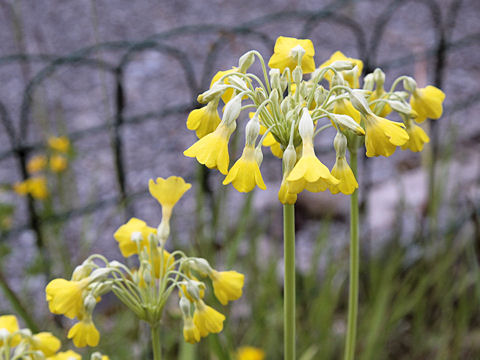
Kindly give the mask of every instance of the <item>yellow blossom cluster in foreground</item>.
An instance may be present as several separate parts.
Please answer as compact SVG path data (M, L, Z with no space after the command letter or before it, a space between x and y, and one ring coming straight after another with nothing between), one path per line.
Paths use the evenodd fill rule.
M198 96L198 101L206 105L191 112L187 120L188 129L195 131L199 140L183 152L185 156L194 158L209 168L217 168L225 177L223 184L232 184L239 192L250 192L257 186L261 189L266 188L260 169L263 158L262 146L268 146L274 155L283 159L283 175L278 195L281 203L295 204L298 194L304 190L315 192L329 190L333 193L352 194L358 186L356 176L350 167L347 158L347 152L356 154L358 148L364 144L367 156L391 156L398 147L416 152L421 151L430 138L420 125L426 118L437 119L442 116L445 94L434 86L419 88L412 77L402 76L394 80L389 90L385 90L385 75L380 68L362 78L363 62L359 59L350 58L338 51L316 68L315 61L315 51L312 40L278 37L267 68L263 58L258 51L252 50L240 57L238 65L229 70L218 72L213 78L209 89ZM334 127L337 133L333 142L336 159L331 171L316 157L314 139L329 127ZM242 110L250 110L250 117L245 128L245 147L240 158L231 167L228 145ZM257 58L260 62L263 70L263 78L247 71ZM401 122L387 119L388 114L398 113ZM221 118L217 109L221 100L225 104ZM401 82L404 89L400 91L396 89ZM311 74L307 80L305 74Z
M117 297L141 319L149 323L153 328L159 326L165 304L172 291L177 289L180 297L180 307L184 322L183 334L187 342L194 343L211 333L222 332L225 316L205 303L205 283L200 279L208 277L212 281L214 296L224 305L241 297L245 276L235 271L218 271L212 268L205 259L187 256L181 251L168 252L165 247L170 231L170 220L174 206L191 186L181 178L172 176L167 179L158 178L149 182L149 193L162 205L162 220L156 228L137 218L132 218L115 232L114 236L125 259L135 255L138 259L138 267L130 267L118 261L110 261L98 254L92 255L76 268L70 280L58 278L53 280L46 286L46 299L53 314L61 314L77 321L69 331L68 336L77 347L97 346L101 336L93 321L92 315L95 307L105 293L113 291Z

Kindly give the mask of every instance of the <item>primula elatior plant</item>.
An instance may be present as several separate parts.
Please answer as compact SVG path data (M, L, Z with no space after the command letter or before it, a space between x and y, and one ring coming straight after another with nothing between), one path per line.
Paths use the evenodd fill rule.
M161 359L161 349L159 329L163 311L167 300L174 290L178 291L180 298L179 305L184 321L183 334L186 342L195 343L212 333L222 332L225 316L204 302L205 284L201 279L207 277L211 279L215 297L224 305L241 297L244 283L244 275L234 271L216 271L205 259L187 256L181 251L167 252L166 243L170 233L170 220L173 208L177 202L191 186L181 178L172 176L167 179L158 178L149 182L149 193L162 205L162 219L157 228L150 227L140 219L132 218L115 232L114 236L124 257L138 256L139 267L134 269L118 261L109 261L100 254L91 255L79 266L75 269L70 280L62 279L54 279L46 286L46 297L51 313L60 314L77 321L69 331L68 336L77 347L95 346L99 343L100 335L93 321L92 315L95 307L105 293L112 291L140 319L148 323L151 328L153 355L154 360Z
M20 329L17 318L13 315L0 316L0 360L81 360L81 356L73 351L69 350L64 352L59 351L61 347L61 341L49 332L40 332L34 335L31 330L27 328ZM97 352L91 355L90 360L109 360L108 356L102 355Z
M312 40L278 37L267 70L264 59L258 51L252 50L240 57L238 66L215 75L208 90L198 96L198 101L206 106L190 112L187 121L188 129L196 131L199 140L183 152L185 156L194 158L209 168L217 168L225 177L223 184L232 184L239 192L250 192L257 186L262 189L266 188L260 169L263 158L262 146L268 146L274 155L283 159L283 173L278 193L279 201L284 205L284 255L285 267L284 304L284 357L289 360L295 359L295 251L294 206L298 194L305 190L312 192L329 190L334 194L341 193L351 196L350 285L345 360L354 359L358 294L359 250L357 160L358 151L364 144L367 157L383 156L388 157L399 147L417 152L430 140L424 129L418 125L427 118L436 119L441 116L444 93L436 87L418 88L413 77L403 76L395 79L388 91L384 89L385 75L380 68L365 76L361 87L362 60L345 57L340 51L335 53L317 68L314 59L315 52ZM230 167L228 147L229 140L236 128L241 111L248 109L251 113L245 127L245 146L241 157ZM324 130L330 127L337 129L332 143L336 154L336 161L331 171L316 156L314 143L316 137L324 136ZM260 61L264 77L247 72L256 59ZM389 120L385 117L395 112L402 122ZM218 113L220 99L225 103L222 119ZM396 89L402 83L404 90ZM347 162L347 149L351 163Z

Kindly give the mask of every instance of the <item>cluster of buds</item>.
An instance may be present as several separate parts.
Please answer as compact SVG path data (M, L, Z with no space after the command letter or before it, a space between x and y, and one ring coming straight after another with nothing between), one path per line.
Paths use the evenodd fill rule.
M32 360L82 360L80 355L71 350L60 352L61 341L49 332L41 332L34 335L31 330L27 328L20 329L17 318L13 315L0 316L0 359L5 360L13 360L17 359ZM109 360L109 357L96 352L91 355L90 360Z
M109 261L101 255L93 254L74 270L71 280L61 279L54 279L46 286L46 296L51 313L61 314L72 319L77 317L78 321L69 331L68 335L77 347L96 346L101 336L92 319L93 310L104 294L111 291L140 319L155 327L159 325L166 302L173 291L177 290L180 297L180 307L184 320L184 340L194 343L211 333L219 333L223 328L224 315L205 304L203 299L206 287L204 282L198 280L204 277L209 277L213 284L214 294L223 305L241 296L245 276L234 271L218 271L212 268L205 259L186 256L180 249L169 253L166 249L166 243L170 233L170 220L173 208L178 201L191 186L179 177L171 177L167 179L158 178L149 182L149 193L162 205L162 219L157 228L151 227L138 218L133 218L118 228L114 235L123 256L128 258L134 255L138 257L138 267L132 268L118 261Z
M445 95L441 90L433 86L418 88L412 77L402 76L394 81L388 92L384 89L385 75L380 68L365 76L361 88L362 60L345 57L340 51L335 53L317 68L314 59L315 50L311 41L284 37L278 37L273 53L268 63L270 70L266 68L264 59L258 51L252 50L240 57L238 66L226 71L220 71L213 78L209 89L198 96L198 101L207 105L192 111L187 120L187 128L196 131L199 140L185 151L184 155L195 158L209 168L216 168L225 176L224 185L231 183L239 192L249 192L257 186L262 189L266 188L260 170L263 157L262 146L268 146L274 155L283 159L283 176L279 191L279 200L285 204L294 204L298 194L304 190L315 192L329 190L333 193L352 194L359 185L346 159L346 151L356 154L359 147L365 144L367 156L391 156L397 147L418 152L429 140L428 136L418 124L427 118L436 119L442 115L442 105ZM336 153L336 162L331 171L316 157L314 149L314 138L333 125L337 132L333 142ZM252 110L245 129L245 147L241 156L231 168L228 150L229 139L236 128L240 112L247 109ZM263 70L263 82L257 75L247 72L258 57ZM385 118L392 112L398 113L403 122L393 121ZM225 104L221 120L217 108L221 99ZM402 83L404 90L399 92L396 87ZM305 74L310 74L309 79L305 79Z
M48 137L47 144L47 151L43 154L36 155L30 158L26 166L29 178L23 181L13 184L13 189L17 194L25 196L30 195L36 199L43 200L47 198L49 194L47 183L47 179L48 171L55 174L63 173L67 168L69 161L73 155L69 139L65 136L55 137Z

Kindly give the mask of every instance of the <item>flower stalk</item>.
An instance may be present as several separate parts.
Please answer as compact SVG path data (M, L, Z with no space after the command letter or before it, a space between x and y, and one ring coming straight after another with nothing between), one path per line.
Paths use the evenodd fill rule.
M284 228L284 265L285 269L284 282L284 360L295 360L295 285L295 235L294 212L294 204L283 204Z
M152 347L153 353L153 359L156 360L162 360L161 351L160 337L159 330L159 326L157 325L153 325L152 323L151 328Z

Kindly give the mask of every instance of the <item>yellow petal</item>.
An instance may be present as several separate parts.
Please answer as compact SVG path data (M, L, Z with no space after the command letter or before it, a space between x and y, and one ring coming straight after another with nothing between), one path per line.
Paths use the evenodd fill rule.
M240 159L235 162L223 182L224 185L231 183L238 192L249 192L253 190L256 185L265 191L266 187L264 182L257 162L255 158L255 148L252 146L246 146Z
M267 64L271 68L278 68L282 73L287 66L292 71L297 66L297 62L295 58L291 57L290 53L293 48L299 45L306 51L302 59L301 65L303 73L306 74L313 72L315 69L314 56L315 52L312 41L308 39L299 39L281 36L277 38L274 49L274 53Z
M174 206L183 195L187 191L191 188L191 184L185 182L183 178L175 176L172 176L166 179L161 178L157 178L155 183L151 178L149 181L149 188L150 194L163 206L161 207L173 208Z
M419 152L423 150L424 144L429 142L430 140L428 136L424 130L420 127L412 123L411 125L407 126L407 132L409 136L409 139L402 147L403 150L409 149L414 152Z
M441 90L433 86L428 86L424 88L418 88L412 95L410 100L410 104L413 110L417 113L417 117L414 121L421 123L427 118L434 119L440 118L443 112L443 102L445 98L445 93Z

